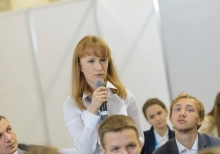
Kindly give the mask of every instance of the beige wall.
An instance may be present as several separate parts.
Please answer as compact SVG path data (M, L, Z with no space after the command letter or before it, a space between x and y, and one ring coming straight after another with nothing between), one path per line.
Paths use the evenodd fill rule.
M0 0L0 11L18 10L21 9L29 8L35 6L43 5L47 4L51 2L59 1L61 0Z

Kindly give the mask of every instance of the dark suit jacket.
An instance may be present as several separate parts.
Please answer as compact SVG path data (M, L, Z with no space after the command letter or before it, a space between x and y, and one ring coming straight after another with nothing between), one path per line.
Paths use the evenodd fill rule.
M31 148L36 148L40 147L40 148L44 146L40 145L35 145L27 144L23 144L19 143L18 146L19 149L24 151L29 152Z
M151 129L147 131L144 132L145 142L141 152L141 154L152 154L155 149L155 139L154 130L152 126ZM170 130L169 126L168 128L168 135L169 139L172 139L174 136L174 131Z
M202 150L202 149L218 146L220 146L220 138L216 138L202 133L198 133L198 151ZM157 149L154 153L155 154L177 154L179 153L175 138L172 139L167 142L162 146Z

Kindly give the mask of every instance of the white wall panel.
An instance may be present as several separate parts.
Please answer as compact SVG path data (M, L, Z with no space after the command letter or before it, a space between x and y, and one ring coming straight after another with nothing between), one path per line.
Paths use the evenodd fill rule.
M201 99L205 106L207 114L211 110L214 104L215 98L220 89L219 90L220 84L219 80L220 78L220 59L219 61L220 53L220 46L219 42L220 38L220 29L219 31L220 23L220 9L219 11L220 1L216 0L192 0L178 1L166 0L168 1L158 0L160 9L162 31L164 43L164 50L166 54L167 64L172 98L176 97L181 91L185 91Z
M34 64L32 51L30 41L30 37L26 20L26 13L22 11L21 12L1 14L0 19L0 26L1 24L0 33L0 102L1 106L0 110L0 114L6 117L10 122L12 126L15 130L20 143L27 142L31 144L45 144L45 139L44 139L46 132L42 120L44 118L42 112L42 107L40 101L40 96L38 90L38 86L36 80L36 76Z

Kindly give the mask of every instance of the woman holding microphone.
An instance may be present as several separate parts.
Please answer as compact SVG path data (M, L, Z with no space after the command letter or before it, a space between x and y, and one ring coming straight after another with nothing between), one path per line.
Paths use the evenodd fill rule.
M134 119L138 128L139 136L143 146L144 140L144 136L141 128L139 115L135 99L131 92L125 89L120 81L113 63L110 50L107 44L103 40L98 37L94 36L86 36L80 40L75 49L72 62L72 81L71 85L72 89L71 95L67 97L63 105L63 109L66 126L69 132L73 142L77 150L81 154L101 154L101 147L97 131L98 126L102 121L100 114L100 108L104 102L107 102L108 115L119 114L127 115ZM103 80L105 85L106 86L95 86L95 82L98 80Z

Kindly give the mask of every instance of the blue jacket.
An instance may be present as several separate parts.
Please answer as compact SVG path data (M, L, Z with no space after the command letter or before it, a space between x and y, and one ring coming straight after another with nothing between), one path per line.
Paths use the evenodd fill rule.
M154 130L152 126L151 129L147 131L144 132L145 142L141 152L141 154L152 154L155 149L155 139ZM168 135L169 139L172 139L175 135L174 136L174 131L170 130L169 126L168 129Z
M202 150L202 149L218 146L220 146L220 138L213 137L202 133L198 133L198 151ZM172 139L168 141L162 146L157 149L154 153L155 154L177 154L179 153L175 138Z

